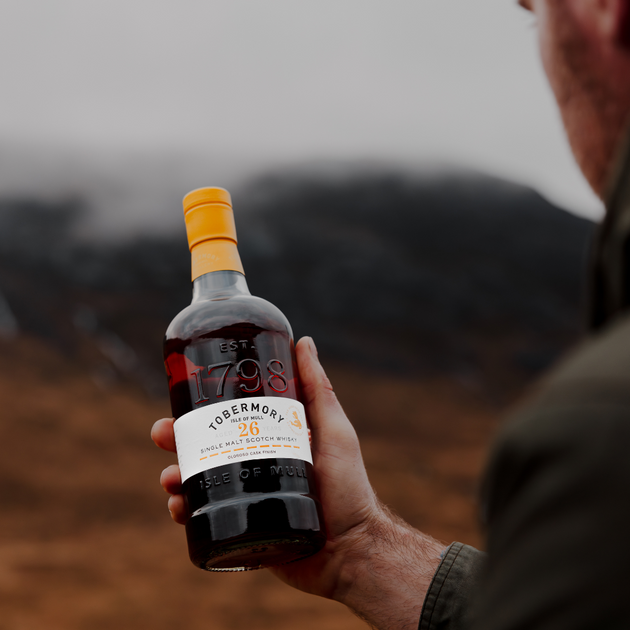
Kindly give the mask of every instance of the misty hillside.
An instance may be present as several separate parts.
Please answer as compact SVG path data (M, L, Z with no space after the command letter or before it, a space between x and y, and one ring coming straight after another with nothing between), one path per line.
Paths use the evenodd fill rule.
M385 173L343 178L277 175L258 179L234 196L239 245L251 291L277 304L291 320L296 336L313 335L324 358L339 363L352 363L382 372L444 374L478 388L513 388L549 365L579 335L583 269L593 224L555 207L527 188L480 176L453 175L430 179ZM75 226L87 209L81 198L49 205L29 199L0 200L0 329L7 335L20 331L45 339L84 363L100 383L131 378L153 393L165 393L161 364L161 337L169 320L190 301L189 257L183 225L176 234L141 238L122 243L80 241L75 235Z

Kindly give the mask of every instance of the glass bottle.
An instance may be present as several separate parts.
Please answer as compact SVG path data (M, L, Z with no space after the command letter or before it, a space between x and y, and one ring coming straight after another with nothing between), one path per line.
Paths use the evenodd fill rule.
M300 397L291 327L282 313L272 304L250 294L239 257L230 194L222 188L204 188L193 191L184 198L184 211L192 261L193 303L177 315L166 330L164 349L178 455L189 518L186 529L190 558L197 567L214 571L238 571L287 563L315 553L324 545L326 537L320 503L316 494L310 448L310 435Z

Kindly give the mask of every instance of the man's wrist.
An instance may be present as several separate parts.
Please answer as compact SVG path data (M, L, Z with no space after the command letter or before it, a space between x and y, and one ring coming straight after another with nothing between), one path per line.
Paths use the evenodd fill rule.
M344 560L334 598L347 606L373 627L391 630L413 630L417 628L424 600L434 574L439 565L446 546L441 543L411 527L384 507L380 505L378 513L351 534L355 539Z

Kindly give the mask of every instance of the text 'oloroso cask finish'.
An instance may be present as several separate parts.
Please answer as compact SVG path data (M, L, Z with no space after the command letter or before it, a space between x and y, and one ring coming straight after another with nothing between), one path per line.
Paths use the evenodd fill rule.
M286 563L316 553L326 540L320 503L315 493L309 435L298 383L291 328L285 317L275 306L249 293L237 247L236 233L230 194L222 188L203 188L189 193L184 199L184 211L192 262L193 296L191 305L178 314L167 329L164 348L179 464L189 515L186 530L192 563L207 570L245 570Z

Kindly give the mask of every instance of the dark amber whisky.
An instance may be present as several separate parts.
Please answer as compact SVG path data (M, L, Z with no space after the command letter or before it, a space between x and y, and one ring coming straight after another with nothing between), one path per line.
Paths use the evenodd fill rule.
M211 187L191 192L184 200L184 209L193 263L193 299L191 305L176 316L167 330L164 347L178 455L189 516L186 528L190 556L193 564L208 570L247 570L286 563L316 553L326 541L320 504L315 491L309 435L297 377L291 328L283 314L273 305L249 293L236 247L236 236L229 192Z

